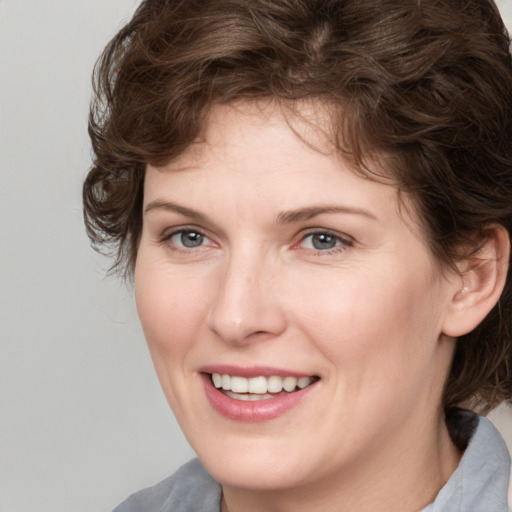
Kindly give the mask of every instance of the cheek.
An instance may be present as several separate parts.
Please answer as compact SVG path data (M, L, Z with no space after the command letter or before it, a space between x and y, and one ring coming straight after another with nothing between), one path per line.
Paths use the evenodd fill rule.
M203 305L205 295L193 284L198 284L182 273L171 273L165 265L140 257L137 263L135 275L135 294L138 313L155 370L166 398L180 423L189 407L182 397L187 397L189 391L184 375L188 375L192 366L191 355L202 337L200 332L204 324L205 312Z
M157 358L166 358L184 353L188 349L196 331L200 328L204 317L205 289L199 287L197 281L187 277L185 273L173 273L156 262L146 262L143 256L138 259L135 275L135 294L138 313L150 351L157 365Z
M386 272L351 272L315 282L315 286L294 290L293 295L302 299L295 299L297 318L302 330L307 332L328 359L336 365L354 369L361 376L366 370L383 375L391 373L402 365L404 372L416 360L419 365L428 360L428 351L434 350L440 332L439 325L440 311L432 293L432 283L428 281L428 277L408 275L398 269L394 272L391 265L386 265Z

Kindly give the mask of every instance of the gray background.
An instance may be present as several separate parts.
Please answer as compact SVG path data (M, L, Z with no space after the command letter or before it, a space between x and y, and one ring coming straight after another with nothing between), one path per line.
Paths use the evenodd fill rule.
M111 36L131 14L138 2L131 0L0 0L0 322L2 335L0 343L0 512L89 512L109 510L129 493L162 479L192 455L167 406L156 379L136 317L131 290L122 282L104 277L108 262L90 250L83 230L80 199L81 182L91 161L86 126L91 71L96 57ZM512 414L504 410L493 417L512 445ZM512 28L512 0L501 0L500 7Z

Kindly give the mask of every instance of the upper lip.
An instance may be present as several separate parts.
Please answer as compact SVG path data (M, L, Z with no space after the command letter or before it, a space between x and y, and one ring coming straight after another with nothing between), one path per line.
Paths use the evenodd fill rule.
M310 377L314 376L313 374L276 367L262 366L243 367L223 364L216 364L212 365L208 365L202 366L198 372L211 374L215 373L220 374L225 374L233 376L238 376L247 378L265 376L263 377L278 376L291 376L299 378L302 377Z

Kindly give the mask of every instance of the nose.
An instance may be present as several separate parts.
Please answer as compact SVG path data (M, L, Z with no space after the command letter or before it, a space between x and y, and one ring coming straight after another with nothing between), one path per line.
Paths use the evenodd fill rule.
M287 322L279 294L280 286L277 269L273 268L270 263L265 264L262 258L252 257L231 258L220 276L217 294L208 315L208 328L224 341L231 344L243 345L257 339L262 340L278 336L284 332Z

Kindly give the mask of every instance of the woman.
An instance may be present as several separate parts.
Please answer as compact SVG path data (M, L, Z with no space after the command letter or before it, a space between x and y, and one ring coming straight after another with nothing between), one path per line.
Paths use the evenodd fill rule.
M146 0L104 51L96 71L96 94L89 127L96 159L84 186L86 227L94 244L113 243L118 268L133 276L139 316L164 393L198 458L158 485L130 497L117 511L403 511L506 511L509 458L503 442L488 420L468 410L485 412L511 396L511 285L508 273L512 219L512 63L509 37L491 0L316 0Z

